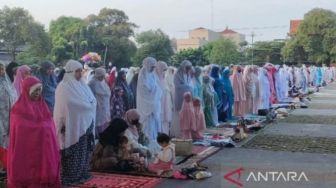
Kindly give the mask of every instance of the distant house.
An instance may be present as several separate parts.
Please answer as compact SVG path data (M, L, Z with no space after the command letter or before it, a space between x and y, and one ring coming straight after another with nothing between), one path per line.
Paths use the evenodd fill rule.
M290 20L290 30L288 34L288 36L292 37L295 36L298 31L300 25L302 21L303 20Z
M238 45L242 42L246 41L245 40L245 35L239 33L230 29L227 26L226 29L224 31L220 32L221 36L224 38L230 39L236 43Z
M185 39L177 39L176 41L177 51L181 51L181 50L190 48L195 49L204 45L209 42L217 40L221 37L218 33L211 30L204 28L200 27L195 29L194 29L189 32L189 38Z
M221 32L217 32L201 27L194 29L189 32L189 37L185 39L176 39L176 50L179 51L186 49L195 49L200 47L210 42L223 38L227 38L232 40L233 41L238 45L240 42L245 41L245 36L241 34L227 28L223 31Z
M0 61L4 62L6 64L10 63L12 60L12 59L11 55L10 55L5 47L0 47ZM18 53L23 52L27 50L28 48L28 47L26 44L25 46L21 46L16 49L16 54L20 54Z

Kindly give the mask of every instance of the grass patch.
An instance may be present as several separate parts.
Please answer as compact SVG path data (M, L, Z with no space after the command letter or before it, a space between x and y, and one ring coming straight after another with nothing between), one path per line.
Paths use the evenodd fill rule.
M336 138L326 138L318 137L298 136L278 135L264 134L260 134L255 137L249 142L243 145L242 148L258 149L276 151L288 151L295 152L316 153L336 153Z
M313 114L311 115L291 115L282 120L279 120L279 122L290 123L294 123L311 124L335 124L336 126L336 117L330 116L314 116Z
M336 104L328 103L330 104L325 103L327 104L317 103L313 103L309 104L309 109L336 109ZM336 98L335 99L336 101Z

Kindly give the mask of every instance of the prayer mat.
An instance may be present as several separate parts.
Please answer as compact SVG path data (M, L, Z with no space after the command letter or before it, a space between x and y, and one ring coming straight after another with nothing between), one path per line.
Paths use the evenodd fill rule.
M192 157L186 157L188 158L185 162L184 160L183 162L184 158L182 159L183 163L180 162L182 161L176 161L176 164L180 163L182 164L176 165L175 165L174 169L177 170L182 170L180 169L192 166L193 163L200 163L218 152L223 148L210 146L205 150L201 152L196 155L190 156Z
M94 172L92 173L93 177L93 178L81 184L71 187L74 188L151 188L158 184L160 182L160 178L147 177L139 176L133 176L125 175L111 174Z

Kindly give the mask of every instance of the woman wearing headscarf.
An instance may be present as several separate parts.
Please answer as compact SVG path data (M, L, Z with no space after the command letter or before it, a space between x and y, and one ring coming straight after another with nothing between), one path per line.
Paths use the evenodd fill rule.
M259 71L260 91L260 104L259 109L269 109L271 107L271 103L270 99L271 91L268 77L267 72L268 71L264 68L260 68Z
M106 74L106 70L103 68L98 68L96 69L95 70L95 74L92 80L88 84L95 97L97 101L96 114L96 127L95 132L96 130L96 135L99 135L108 125L111 119L110 110L110 105L111 91L107 83L105 78Z
M92 158L90 164L92 170L97 171L107 171L111 170L120 171L131 171L138 170L137 167L140 162L138 157L130 157L129 159L125 159L120 153L123 149L123 140L125 140L125 131L127 130L128 126L125 120L117 118L112 120L110 124L100 135L99 142L95 147ZM132 152L130 147L130 151L125 151L129 153L134 153Z
M242 72L243 70L241 66L235 66L234 69L232 77L232 83L234 94L234 115L237 116L244 116L245 114L246 100L246 96L245 85L243 80L243 76Z
M60 83L63 79L65 74L65 70L66 69L62 68L59 73L57 77L57 83Z
M21 65L23 66L18 67L16 71L16 73L13 84L16 90L18 98L20 96L22 87L22 82L26 77L30 76L31 72L31 68L30 67L26 65Z
M274 78L274 74L276 70L275 69L274 65L270 63L266 63L264 66L267 71L267 76L269 80L271 92L270 101L271 99L271 104L275 104L277 102L275 86Z
M130 146L135 149L137 149L148 156L149 158L150 154L148 146L149 148L150 141L147 136L144 132L141 123L139 122L140 118L140 116L139 112L135 109L131 109L126 112L125 116L125 120L128 124L128 128L125 132L125 136L128 138Z
M258 77L258 66L256 65L252 65L252 81L253 85L252 100L252 113L254 114L258 114L258 110L260 101L260 83Z
M174 113L174 103L175 105L174 100L175 93L174 78L176 70L175 67L170 66L169 68L168 66L168 70L167 70L165 79L169 90L169 94L172 101L172 107Z
M115 119L116 118L122 118L124 116L125 112L125 110L123 98L124 92L122 88L120 87L114 87L113 92L113 94L111 100L111 120Z
M82 79L82 71L83 67L82 64L74 60L69 60L65 67L66 72L62 81L56 89L54 115L54 119L56 124L57 134L60 143L62 168L61 175L63 185L70 185L85 181L91 177L89 170L89 158L93 148L94 136L94 129L96 114L96 100L90 88Z
M203 87L202 85L203 93L204 112L204 114L207 127L212 127L216 126L216 121L215 123L214 118L212 112L215 107L216 109L215 100L215 94L211 89L211 80L209 76L203 76Z
M193 87L191 71L192 73L192 64L190 61L186 60L183 60L181 64L177 71L174 78L175 94L175 109L176 111L180 111L183 101L183 99L184 93L189 92L191 92L192 93L194 88Z
M274 74L275 84L276 92L278 101L280 102L284 101L287 97L288 93L288 83L289 85L287 78L286 72L285 72L284 68L280 68L280 66L278 65L275 66L276 70L275 75Z
M9 78L12 83L14 81L15 71L16 73L16 69L19 65L15 62L13 61L7 65L6 70L7 75Z
M144 127L144 132L148 135L151 140L155 140L159 131L162 130L161 123L161 104L162 90L160 86L160 82L158 78L155 73L155 68L157 65L157 60L151 57L148 57L143 60L143 66L140 71L138 80L137 89L137 109L140 114L140 122Z
M228 98L224 87L225 87L220 77L220 67L216 65L215 64L212 68L210 76L214 79L214 83L213 86L215 91L216 91L218 98L217 110L218 112L218 120L224 122L226 121L227 117L226 118L226 114L228 107Z
M122 70L118 72L118 74L115 86L118 87L122 88L124 93L123 96L124 105L125 111L126 111L135 107L134 102L134 98L135 98L132 91L128 85L126 79L126 72Z
M202 94L202 68L198 66L196 68L195 66L194 80L193 78L194 83L194 87L193 94L194 97L197 97L201 99L201 103L203 99Z
M255 86L253 82L253 75L252 66L248 65L244 68L243 79L245 87L246 99L246 105L245 109L246 109L245 113L248 114L252 114L253 112L253 97L255 96L255 92L256 90Z
M173 110L173 102L170 94L169 91L168 85L165 78L166 72L167 74L168 67L166 63L162 61L158 61L158 65L156 67L156 72L158 76L160 82L160 86L162 91L161 104L161 114L162 130L161 130L158 132L164 133L168 135L169 133L172 120Z
M0 63L0 160L2 164L2 165L5 169L7 165L6 155L7 157L7 150L9 134L9 133L10 111L15 102L17 97L15 89L12 84L10 79L9 78L6 74L5 69L5 64L1 62Z
M225 91L227 96L228 102L228 107L227 111L226 116L228 120L232 120L233 119L232 112L232 108L234 104L234 95L232 86L230 78L230 70L229 68L225 68L222 75L222 79L224 86Z
M43 86L42 95L49 108L50 112L53 113L54 106L55 102L55 92L57 85L56 76L55 78L54 72L55 66L52 62L48 61L44 61L41 63L41 67L38 76L41 81Z
M135 107L136 109L137 100L136 102L137 91L137 87L139 74L137 71L133 77L129 85L130 88L135 97L134 101Z
M128 86L130 84L134 76L139 70L137 67L130 67L128 71L127 70L126 79Z
M108 84L110 88L111 92L112 91L115 85L116 75L116 67L113 67L110 72L108 78Z
M182 106L184 93L188 92L192 93L194 89L192 81L192 64L189 60L184 60L179 67L175 75L174 76L174 86L175 90L174 95L174 112L172 124L171 133L170 133L172 137L180 137L180 133L179 116L179 110L180 112Z
M56 136L55 125L47 105L41 96L42 88L42 83L35 77L27 77L22 84L22 92L18 100L13 107L11 112L10 129L10 138L8 152L8 187L11 188L25 187L54 188L60 187L60 164L59 149Z

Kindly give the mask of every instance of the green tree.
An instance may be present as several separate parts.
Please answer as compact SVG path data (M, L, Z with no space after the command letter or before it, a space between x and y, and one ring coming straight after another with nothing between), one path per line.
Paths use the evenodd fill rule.
M306 13L302 22L299 27L297 34L291 38L289 42L287 42L285 47L282 53L285 59L301 61L306 60L313 62L320 63L324 63L328 64L336 61L336 49L335 45L336 37L336 13L332 11L318 8L316 8Z
M295 38L286 42L284 47L281 50L281 54L283 58L283 61L287 63L296 63L301 64L307 61L307 55L305 51L304 50L303 46L298 39L299 38Z
M144 32L141 33L136 36L136 41L140 46L135 56L134 61L137 65L141 65L143 59L148 56L152 56L158 60L166 61L166 63L173 54L173 51L169 37L159 29L157 30L152 30Z
M283 60L282 61L281 51L285 44L285 41L281 40L274 40L272 41L262 41L254 43L253 48L249 48L248 51L249 62L252 62L252 49L253 51L253 64L259 64L259 65L263 64L267 61L274 64L282 64Z
M82 54L80 54L80 49L82 41L80 39L81 30L85 27L85 22L79 18L62 16L57 19L53 21L51 21L49 31L52 42L52 50L51 54L52 58L55 62L61 62L68 59L72 58L79 59Z
M212 42L210 42L205 48L205 53L211 64L215 64L226 65L235 64L239 62L241 58L241 56L238 50L238 46L231 40L227 39L222 39Z
M13 60L15 60L18 49L20 47L22 48L29 40L30 31L31 31L34 20L32 16L30 15L28 11L22 8L10 8L6 6L0 10L0 41L6 48L8 52L12 57Z
M43 25L37 23L33 23L32 26L28 42L27 43L28 49L27 49L23 52L19 53L17 58L19 62L23 62L26 64L35 64L41 60L42 59L44 59L50 54L52 45L51 40L47 32L45 32Z
M205 52L205 48L203 47L199 47L201 48L193 49L186 49L179 52L173 55L170 60L170 64L174 65L175 66L179 66L180 63L184 60L188 60L192 62L194 66L195 65L202 66L209 64L209 62L204 52Z
M129 22L127 15L123 11L115 9L103 8L98 15L89 15L85 20L88 26L85 33L83 33L83 36L86 35L86 42L81 44L86 45L89 51L94 51L100 53L105 61L106 62L112 62L113 65L119 67L127 67L132 65L131 58L135 55L136 47L134 43L130 39L134 34L134 30L137 26L133 23Z

